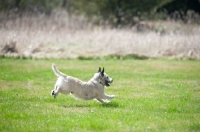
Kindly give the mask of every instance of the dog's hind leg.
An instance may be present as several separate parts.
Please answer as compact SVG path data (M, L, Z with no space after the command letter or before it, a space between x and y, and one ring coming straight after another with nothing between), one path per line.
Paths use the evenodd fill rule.
M54 96L55 99L58 94L60 90L60 86L59 88L58 85L55 85L54 90L52 90L51 95Z

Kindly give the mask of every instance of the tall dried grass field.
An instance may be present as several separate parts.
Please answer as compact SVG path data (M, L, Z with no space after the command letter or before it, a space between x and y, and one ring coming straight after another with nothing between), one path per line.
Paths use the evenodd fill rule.
M134 54L149 57L191 58L196 59L200 59L200 25L194 24L185 24L180 22L168 21L144 22L140 22L135 27L116 29L109 26L97 26L88 22L86 18L82 16L69 15L66 11L56 10L49 16L42 14L32 15L28 13L20 15L14 15L14 13L4 14L0 14L0 52L1 56L11 57L50 58L76 58L81 56L92 57L101 57L109 55L118 55L123 56L129 54ZM10 50L15 47L15 50Z

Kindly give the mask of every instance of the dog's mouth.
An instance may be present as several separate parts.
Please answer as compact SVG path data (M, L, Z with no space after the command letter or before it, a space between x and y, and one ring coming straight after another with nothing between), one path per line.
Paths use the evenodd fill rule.
M109 83L105 83L105 84L108 88L110 86Z
M108 88L110 85L109 83L112 83L113 81L112 79L111 81L105 80L105 84Z

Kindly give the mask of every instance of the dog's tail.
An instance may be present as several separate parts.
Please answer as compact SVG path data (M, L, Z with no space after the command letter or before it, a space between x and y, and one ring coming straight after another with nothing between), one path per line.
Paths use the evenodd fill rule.
M59 76L66 77L67 77L67 75L59 71L54 63L52 65L52 69L54 72L56 76L61 77Z

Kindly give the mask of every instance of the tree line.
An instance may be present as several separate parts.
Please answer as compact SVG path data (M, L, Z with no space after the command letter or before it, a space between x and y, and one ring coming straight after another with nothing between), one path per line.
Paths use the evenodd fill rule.
M31 12L44 13L48 15L51 14L51 11L56 8L61 8L65 9L70 13L74 13L79 15L83 15L89 18L95 17L100 19L107 20L111 23L118 25L121 24L135 24L135 18L144 19L165 19L167 14L169 15L177 10L183 15L190 9L200 13L200 0L0 0L0 12L8 12L12 10L17 10L15 11L20 13L27 12Z

